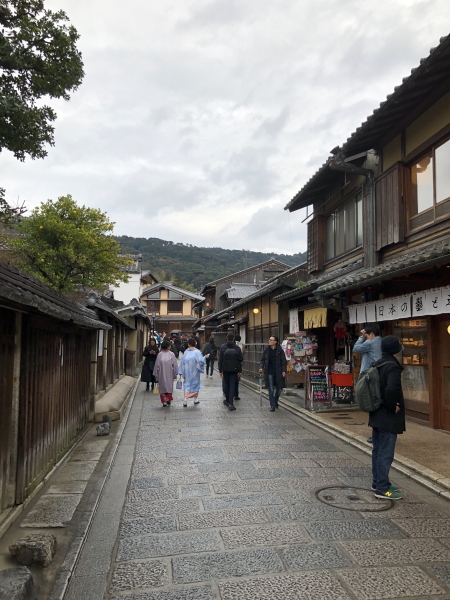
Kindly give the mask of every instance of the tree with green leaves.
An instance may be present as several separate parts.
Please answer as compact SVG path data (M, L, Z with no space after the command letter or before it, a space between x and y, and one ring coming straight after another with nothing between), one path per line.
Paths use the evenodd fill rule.
M60 292L67 293L93 289L100 290L109 285L115 285L129 280L124 268L130 262L128 258L121 255L120 247L112 235L114 223L109 220L106 214L97 209L80 206L68 195L55 201L49 200L33 211L30 217L20 220L16 230L19 235L8 238L7 244L15 258L15 264Z
M41 103L41 98L58 98L69 99L69 92L76 90L80 84L84 75L81 54L75 45L79 37L75 28L69 24L67 15L62 11L53 12L44 8L44 0L0 0L0 151L7 148L20 160L24 160L27 154L33 158L44 158L47 154L45 144L54 145L54 129L52 125L56 118L56 113L52 108Z
M5 190L2 188L0 188L0 229L3 227L7 228L12 226L17 222L20 217L26 210L24 204L20 206L12 206L6 201L5 196Z

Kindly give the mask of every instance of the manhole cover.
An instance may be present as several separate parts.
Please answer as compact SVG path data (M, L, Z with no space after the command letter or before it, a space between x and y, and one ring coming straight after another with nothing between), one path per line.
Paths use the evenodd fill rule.
M394 501L387 499L381 499L375 498L373 491L364 488L347 486L330 486L319 489L315 493L316 498L324 504L345 510L350 510L364 512L382 512L391 509L394 505Z
M351 421L353 422L347 422L344 424L349 425L363 425L366 423L360 422L355 422Z
M337 420L341 420L345 419L344 420L348 418L347 416L338 416L336 417L332 417L332 419Z

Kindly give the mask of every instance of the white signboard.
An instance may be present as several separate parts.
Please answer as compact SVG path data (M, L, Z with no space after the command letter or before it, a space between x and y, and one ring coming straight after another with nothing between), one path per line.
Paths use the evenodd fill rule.
M299 331L299 326L298 309L290 309L289 312L289 333L294 334L298 331Z

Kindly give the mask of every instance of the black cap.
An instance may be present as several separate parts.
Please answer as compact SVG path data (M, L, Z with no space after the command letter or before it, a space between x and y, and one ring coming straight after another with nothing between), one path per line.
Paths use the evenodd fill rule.
M389 335L382 338L381 344L381 348L382 352L392 355L394 355L401 351L402 347L397 337Z

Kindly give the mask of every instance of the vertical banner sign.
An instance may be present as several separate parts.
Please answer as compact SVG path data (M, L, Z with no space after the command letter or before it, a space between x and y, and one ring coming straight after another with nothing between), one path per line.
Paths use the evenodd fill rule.
M412 297L412 316L421 318L422 316L426 315L425 306L425 296L426 296L425 292L420 292L418 293L414 293Z
M289 332L290 334L294 334L299 331L299 326L298 309L293 309L289 310Z
M366 321L367 323L371 323L376 322L376 307L375 303L370 303L366 304Z
M442 298L442 288L438 288L440 289L426 291L425 296L425 315L434 315L441 314Z
M356 309L357 313L357 321L360 325L366 322L366 309L365 305L357 305Z
M104 334L104 330L102 329L101 328L98 332L98 356L103 356L103 352Z
M328 377L328 367L324 365L307 365L307 382L308 398L310 402L310 408L314 411L314 404L319 402L322 403L327 403L331 406L331 402Z
M449 313L450 313L450 285L449 287L445 287L441 289L441 305L440 314Z

